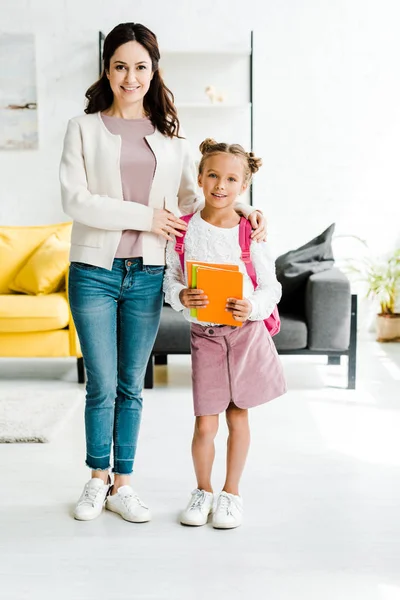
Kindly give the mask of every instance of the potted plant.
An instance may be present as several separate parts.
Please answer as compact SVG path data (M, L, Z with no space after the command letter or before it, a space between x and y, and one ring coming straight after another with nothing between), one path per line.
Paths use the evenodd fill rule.
M358 275L358 279L366 283L367 287L367 297L373 296L377 299L380 305L380 311L377 316L377 341L381 342L394 341L400 341L400 313L396 313L396 301L400 291L400 248L386 258L382 257L374 259L369 257L365 257L356 264L351 264L348 269L351 273Z

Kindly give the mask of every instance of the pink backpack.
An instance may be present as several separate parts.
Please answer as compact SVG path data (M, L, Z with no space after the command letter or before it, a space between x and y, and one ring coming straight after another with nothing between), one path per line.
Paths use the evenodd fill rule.
M242 217L240 221L239 230L239 242L242 253L241 254L241 259L245 264L247 272L252 281L254 288L257 289L257 282L255 270L250 257L250 248L252 227L250 223L246 218ZM271 336L276 335L280 330L280 319L277 306L276 305L272 313L264 322ZM184 274L184 239L187 232L183 231L183 237L180 238L176 238L175 251L178 253L181 265L182 271ZM192 214L183 216L180 218L188 224L194 213Z

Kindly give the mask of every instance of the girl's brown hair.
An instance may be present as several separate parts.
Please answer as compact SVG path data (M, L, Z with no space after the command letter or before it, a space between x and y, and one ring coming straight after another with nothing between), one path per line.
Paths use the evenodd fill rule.
M179 130L180 126L172 92L166 86L158 70L160 57L157 39L154 33L144 26L137 23L123 23L116 26L105 38L103 53L103 71L99 80L89 87L85 95L88 100L85 113L90 114L108 109L113 101L113 93L106 73L110 68L110 60L119 46L128 42L136 41L146 49L151 57L153 77L148 91L144 98L144 109L148 113L153 124L161 133L169 137L179 137Z
M201 175L203 171L205 162L209 156L219 153L229 153L242 158L244 163L245 173L245 183L248 184L251 180L252 174L256 173L262 165L262 159L255 157L254 152L246 152L242 146L238 144L219 143L211 138L207 138L201 143L199 147L202 157L199 166L199 174Z

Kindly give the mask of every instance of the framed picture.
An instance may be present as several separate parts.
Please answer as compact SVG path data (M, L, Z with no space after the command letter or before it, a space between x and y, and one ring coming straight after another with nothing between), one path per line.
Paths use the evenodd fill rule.
M33 34L0 34L0 63L3 67L0 71L0 149L11 150L38 149L37 95L36 82L35 40Z

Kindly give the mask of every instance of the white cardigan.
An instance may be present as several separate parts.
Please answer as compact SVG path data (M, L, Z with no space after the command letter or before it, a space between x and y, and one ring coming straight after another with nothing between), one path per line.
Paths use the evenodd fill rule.
M150 265L165 265L166 239L151 232L153 208L167 209L177 216L194 212L202 205L198 194L196 169L187 139L171 138L163 135L156 129L154 133L145 137L156 158L156 167L150 194L148 206L123 200L120 166L121 137L108 131L99 112L74 118L69 121L65 137L60 169L62 203L64 212L73 219L70 260L86 263L111 270L113 262L123 231L129 229L143 231L143 263ZM246 217L255 209L244 204L237 204L236 208Z

